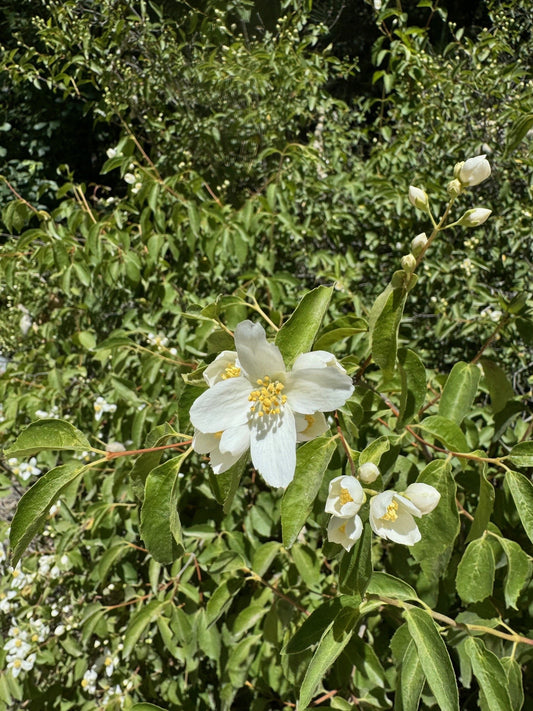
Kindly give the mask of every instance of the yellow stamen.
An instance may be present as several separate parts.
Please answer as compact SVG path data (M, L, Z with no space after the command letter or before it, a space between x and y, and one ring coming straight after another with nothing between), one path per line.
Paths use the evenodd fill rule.
M86 678L83 678L81 682L81 684L82 688L86 688L88 686L89 682Z
M271 381L270 376L266 376L256 381L257 385L261 386L260 389L254 390L250 393L248 400L252 403L249 410L254 414L258 403L261 409L256 413L260 417L272 414L280 414L281 408L287 401L287 397L280 394L284 388L283 382L275 381Z
M23 662L19 659L15 659L13 663L13 666L18 669L19 668L21 667L22 663Z
M345 523L341 525L338 530L340 533L345 534L346 528L346 523Z
M240 376L241 372L241 369L234 364L232 365L228 365L225 370L221 377L223 381L224 380Z
M394 499L387 508L386 514L382 516L382 520L395 522L398 517L398 502Z
M341 487L341 493L340 491L339 501L341 506L349 502L353 502L354 501L349 492L348 489Z

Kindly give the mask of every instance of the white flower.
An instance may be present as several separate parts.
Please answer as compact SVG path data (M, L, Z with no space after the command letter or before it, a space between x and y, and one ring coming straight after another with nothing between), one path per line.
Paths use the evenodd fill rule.
M432 486L421 483L415 483L407 487L406 491L401 494L388 490L371 498L369 519L372 529L377 535L395 542L407 545L414 545L422 538L414 517L418 518L432 511L437 505L440 499L440 493Z
M17 657L8 657L7 664L7 668L11 670L12 675L15 679L19 675L21 671L30 671L33 667L36 659L36 655L34 652L24 659Z
M103 397L99 396L96 400L93 406L95 414L95 420L100 421L101 417L105 412L109 412L114 413L117 409L115 404L109 404Z
M116 157L117 153L117 152L115 148L109 148L106 150L106 154L109 159Z
M457 171L458 173L457 177L464 186L471 187L477 185L487 179L491 174L491 168L485 154L483 154L466 160Z
M198 432L219 436L218 452L237 458L250 447L252 463L271 487L286 487L293 478L296 461L296 443L298 439L297 415L327 412L341 407L354 391L351 379L331 354L321 351L303 354L296 359L292 370L288 373L277 345L267 342L264 328L247 320L238 324L235 330L236 352L225 351L204 371L204 377L210 386L193 404L190 411L191 422ZM300 428L304 422L299 418ZM299 431L304 436L305 428Z
M34 456L26 463L21 463L18 467L18 474L25 482L32 476L37 476L41 473L41 469L36 466L36 460Z
M487 220L490 215L492 211L490 209L482 208L474 208L469 210L458 220L457 224L467 227L476 227L481 225Z
M136 182L136 176L129 172L124 175L124 181L129 184L132 185Z
M96 683L98 676L96 671L93 667L85 672L81 681L81 685L83 690L90 694L94 694L96 690Z
M425 212L427 211L429 203L429 199L427 193L421 189L410 185L408 196L410 201L412 205L421 210Z
M351 476L339 476L330 481L329 486L329 492L325 507L326 512L334 515L339 518L349 518L355 516L365 501L366 498L362 487L358 480Z
M168 343L168 338L161 334L156 334L150 333L147 335L147 339L150 344L155 346L160 349L166 347Z
M112 676L115 668L119 661L117 656L111 656L109 650L105 650L104 664L105 672L108 677Z
M340 518L336 516L332 516L329 521L327 533L329 541L342 545L346 551L350 551L354 544L361 536L363 529L363 525L360 516L356 515L351 518Z
M16 597L18 591L11 589L4 592L0 592L0 611L5 614L9 614L12 610L13 604L11 600Z
M31 649L31 645L25 641L25 636L19 636L15 637L11 637L2 648L8 652L9 656L20 658L24 658Z
M359 467L358 472L359 479L365 483L369 484L374 482L379 476L380 472L377 466L371 462L366 462Z

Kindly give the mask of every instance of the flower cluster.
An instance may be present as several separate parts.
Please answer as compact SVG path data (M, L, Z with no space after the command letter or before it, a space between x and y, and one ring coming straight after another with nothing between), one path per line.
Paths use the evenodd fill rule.
M2 648L7 652L6 663L6 668L10 670L13 677L17 678L22 671L30 671L34 666L36 659L36 654L32 651L32 645L28 641L28 634L16 626L12 625L9 630L8 635L8 639Z
M15 475L20 477L23 481L27 481L32 476L38 476L41 474L41 470L36 466L37 462L35 457L33 457L27 462L21 462L16 458L12 458L8 459L7 463L11 470Z
M210 387L192 404L190 417L195 430L193 445L196 452L210 455L211 466L216 474L226 471L249 449L254 466L271 487L286 487L293 479L296 462L296 443L310 440L324 433L329 428L323 413L342 407L353 391L352 380L330 352L318 351L301 354L296 360L291 371L287 371L281 353L276 345L268 342L263 327L247 320L238 324L234 333L236 351L224 351L205 369L204 378Z
M413 545L419 541L421 536L415 519L431 512L439 504L440 494L433 486L422 483L415 483L408 486L402 494L389 490L371 496L369 508L369 522L374 533L383 538L406 545ZM328 527L328 540L342 545L348 552L363 533L363 523L358 513L366 500L365 492L358 479L352 476L340 476L330 482L325 511L332 514ZM372 483L379 475L379 471L375 465L369 462L360 467L358 474L364 483Z

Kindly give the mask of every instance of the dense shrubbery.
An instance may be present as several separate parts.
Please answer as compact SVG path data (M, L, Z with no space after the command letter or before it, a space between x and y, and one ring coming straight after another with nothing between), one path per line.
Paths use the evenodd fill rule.
M533 125L531 84L532 22L526 2L478 3L487 27L447 24L445 2L400 9L360 4L355 11L377 34L370 53L338 29L347 11L333 3L307 8L284 2L278 20L261 25L259 4L206 2L197 10L184 3L82 2L69 0L7 13L11 34L2 37L3 227L0 333L3 466L0 482L7 498L36 481L10 530L16 556L38 535L13 572L8 564L7 523L0 524L1 624L6 643L0 654L0 709L128 709L143 701L174 709L301 708L318 699L322 708L457 709L456 681L461 709L518 710L533 691L519 680L531 664L531 524L533 516L531 429L531 168L527 132ZM309 349L332 351L355 381L355 393L330 421L331 433L298 447L296 479L284 493L269 488L245 460L216 477L203 457L191 452L190 406L205 389L203 365L233 346L232 331L248 317L269 329L287 362ZM419 525L423 540L409 548L370 536L369 524L351 552L327 541L328 515L323 511L331 478L354 473L366 462L380 467L374 492L422 481L438 489L442 502ZM485 153L492 165L492 178L457 195L451 221L473 206L492 209L490 220L474 230L460 225L438 232L414 277L407 255L414 235L433 232L432 217L409 204L409 184L427 191L434 217L444 214L456 162ZM134 456L122 452L173 445Z

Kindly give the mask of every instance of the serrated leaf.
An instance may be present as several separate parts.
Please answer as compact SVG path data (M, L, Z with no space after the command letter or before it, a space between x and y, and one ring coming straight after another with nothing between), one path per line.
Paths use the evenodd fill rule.
M426 397L427 388L425 367L416 353L408 348L402 348L398 350L398 365L401 382L401 390L399 412L397 422L397 430L408 424L418 412L423 405Z
M470 660L473 672L484 695L489 711L513 711L507 685L507 676L498 658L486 648L481 639L470 637L465 640L464 649Z
M147 476L145 486L145 491L140 520L140 533L150 553L156 561L162 564L170 564L179 556L181 548L181 526L177 509L179 493L179 474L182 463L188 455L187 452L179 456L168 460L151 471Z
M508 486L517 509L518 514L526 532L530 540L533 542L533 484L526 477L519 473L514 471L507 471L505 475L505 481Z
M13 445L3 452L6 458L13 457L22 458L31 456L41 451L61 450L88 451L93 449L85 435L68 422L64 420L50 419L42 419L31 424L18 436Z
M456 578L456 589L463 602L470 603L481 601L492 594L495 571L495 560L492 546L485 536L474 540L468 545L458 566Z
M478 366L462 362L458 362L453 367L447 379L441 395L439 406L439 415L460 425L464 418L470 411L476 395L481 373Z
M10 528L10 545L13 551L12 563L15 567L22 554L33 538L41 529L45 522L47 514L50 508L56 501L66 487L85 471L86 465L78 461L71 461L49 471L38 479L35 483L23 496L19 502Z
M275 343L281 351L286 367L290 368L300 354L310 351L328 307L334 287L319 286L304 296L289 319L277 333Z
M413 428L432 435L436 439L442 443L449 451L462 453L469 450L464 433L456 423L439 415L433 415L425 418L421 423L412 425Z
M459 704L457 684L452 664L446 647L432 619L428 613L417 608L412 608L404 611L404 616L408 625L409 632L416 646L419 660L430 688L438 704L440 711L459 711Z
M507 606L517 609L516 602L521 591L528 581L531 575L531 566L528 556L516 542L503 538L498 538L498 541L502 547L507 558L508 568L505 580L504 589L505 599Z
M323 634L306 671L300 690L298 707L304 709L309 705L318 686L329 668L335 661L349 641L359 615L357 608L347 608L342 609Z
M324 473L329 463L336 446L336 441L330 437L319 437L298 447L295 473L294 478L287 488L283 496L281 506L281 516L283 544L287 549L291 547L310 514L313 503L320 489Z

